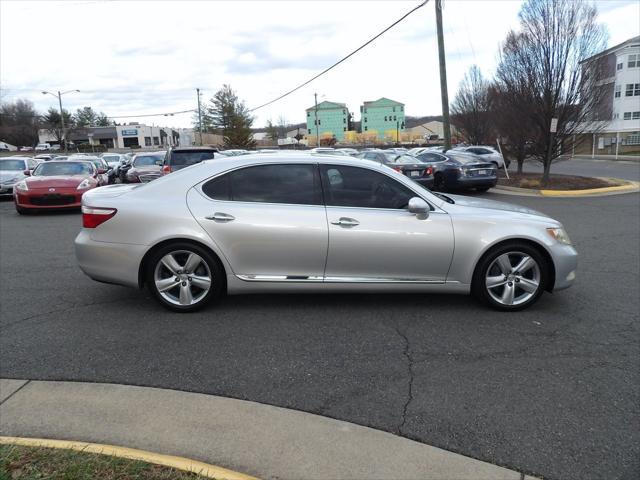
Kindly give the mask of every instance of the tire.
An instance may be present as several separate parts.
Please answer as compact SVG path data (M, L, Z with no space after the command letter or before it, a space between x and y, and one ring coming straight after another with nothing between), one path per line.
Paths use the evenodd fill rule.
M434 180L433 189L439 191L445 191L445 184L444 175L441 173L436 173L434 177Z
M538 300L546 288L549 280L549 267L547 259L534 247L527 243L514 241L497 246L484 255L478 263L473 276L471 291L477 299L495 309L503 311L519 311L527 308ZM526 257L530 259L524 264L524 270L513 268L523 263ZM509 262L509 266L506 265L505 259ZM489 287L491 283L495 284Z
M28 211L30 210L24 208L17 205L15 205L16 211L19 215L26 215L32 212Z
M153 253L146 263L145 270L145 280L150 291L165 308L177 312L192 312L200 309L221 296L225 289L225 273L220 261L205 248L189 242L175 242L163 246ZM188 258L192 258L193 262L190 267ZM164 286L165 290L159 290ZM206 287L208 278L208 289Z
M492 187L478 187L477 186L476 191L483 193L481 192L486 192Z

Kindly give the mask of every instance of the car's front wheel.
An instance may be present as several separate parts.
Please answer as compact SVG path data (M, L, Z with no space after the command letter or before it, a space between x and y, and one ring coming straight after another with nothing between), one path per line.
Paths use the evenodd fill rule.
M537 249L527 243L519 242L511 242L493 249L483 257L476 268L472 284L472 293L480 300L499 310L511 311L522 310L535 303L545 290L549 277L549 267L545 258Z
M225 283L224 271L218 260L211 255L205 248L189 243L176 242L162 247L155 252L146 264L146 281L150 290L162 305L171 310L179 312L191 312L199 309L220 296L223 291Z

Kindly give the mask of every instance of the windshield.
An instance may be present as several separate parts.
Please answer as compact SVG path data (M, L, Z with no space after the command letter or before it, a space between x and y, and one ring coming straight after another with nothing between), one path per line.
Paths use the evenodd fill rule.
M419 161L425 163L446 161L447 159L445 156L437 153L428 152L424 152L415 156Z
M118 155L103 155L102 158L104 160L107 162L117 162L120 160L120 156Z
M22 160L0 160L0 171L22 171L26 169L25 162Z
M192 165L200 162L206 160L213 159L215 152L211 151L175 151L171 153L170 160L170 164L173 166L183 166Z
M90 163L66 161L62 162L56 163L49 162L40 164L34 171L33 176L63 176L82 175L89 176L93 174L93 168Z
M395 161L395 163L400 164L408 164L423 163L422 160L416 157L409 155L400 155Z
M134 166L138 167L141 166L150 166L157 165L157 162L161 160L163 158L160 156L155 156L147 155L145 156L137 156L133 162Z
M386 161L389 162L395 162L395 160L399 155L395 152L383 152L384 156L386 157Z

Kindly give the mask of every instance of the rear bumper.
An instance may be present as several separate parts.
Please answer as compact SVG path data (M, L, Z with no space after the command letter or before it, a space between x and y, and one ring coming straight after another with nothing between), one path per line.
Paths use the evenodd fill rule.
M88 276L97 281L117 284L134 287L139 287L138 276L140 264L148 247L144 245L125 244L94 241L90 237L91 229L82 229L75 239L75 253L80 269Z
M497 183L497 176L491 176L489 177L458 177L452 187L463 188L489 188L494 187Z
M560 290L568 288L574 283L576 276L578 253L571 245L556 244L552 249L552 253L555 269L555 283L552 290Z

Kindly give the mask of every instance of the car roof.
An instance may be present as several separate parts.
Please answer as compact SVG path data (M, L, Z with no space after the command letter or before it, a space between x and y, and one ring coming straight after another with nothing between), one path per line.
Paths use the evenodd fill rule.
M173 151L214 151L218 153L219 149L215 147L201 146L193 146L189 147L175 147L170 150Z

